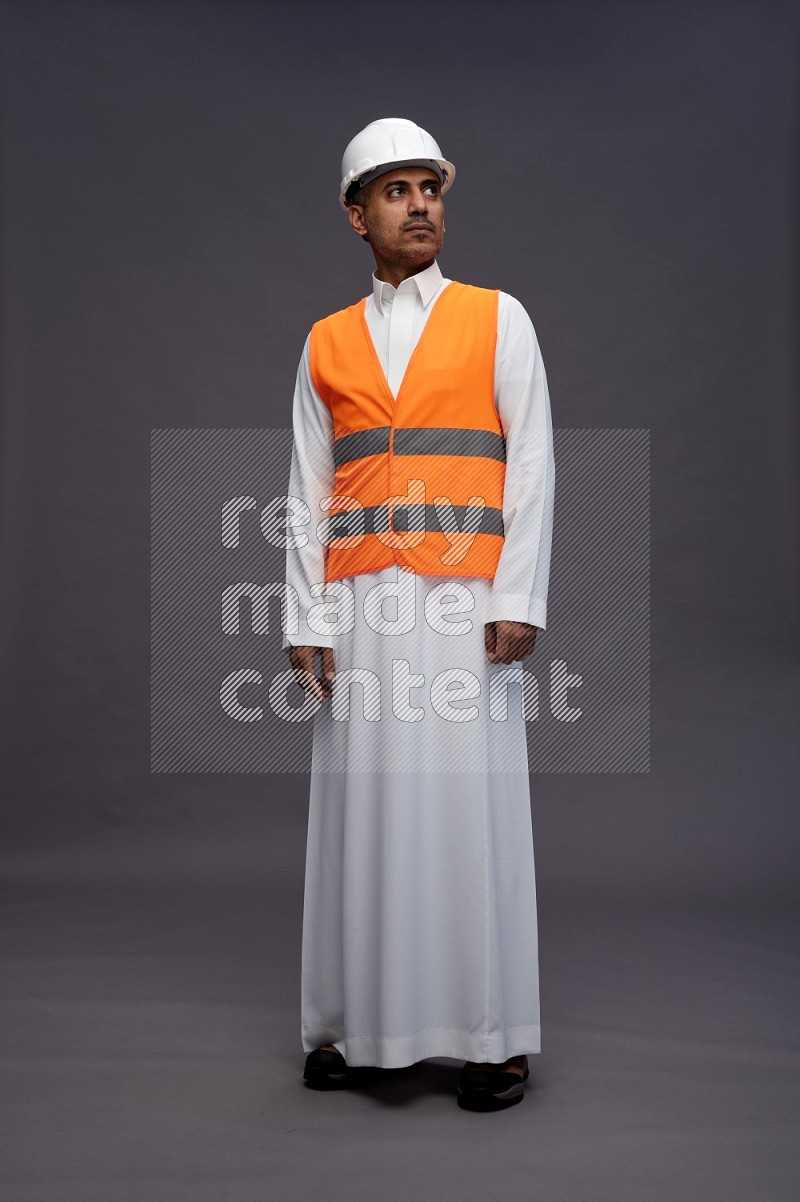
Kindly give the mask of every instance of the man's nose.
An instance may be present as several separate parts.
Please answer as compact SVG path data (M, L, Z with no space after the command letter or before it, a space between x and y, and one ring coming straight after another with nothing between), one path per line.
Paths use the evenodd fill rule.
M412 213L427 213L428 207L428 198L425 192L420 188L416 189L412 189L409 195L409 208Z

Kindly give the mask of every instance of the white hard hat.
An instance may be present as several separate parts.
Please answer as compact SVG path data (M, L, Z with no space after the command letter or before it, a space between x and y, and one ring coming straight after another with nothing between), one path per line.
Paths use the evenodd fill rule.
M439 146L428 132L409 120L401 118L386 118L371 122L351 140L344 153L342 161L342 177L339 200L342 208L348 209L344 194L355 180L365 184L392 167L407 166L433 166L441 180L442 194L449 189L455 176L455 166L443 157Z

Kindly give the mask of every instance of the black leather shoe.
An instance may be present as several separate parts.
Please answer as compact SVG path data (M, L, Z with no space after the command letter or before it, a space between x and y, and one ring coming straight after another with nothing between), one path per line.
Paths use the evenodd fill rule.
M477 1069L471 1069L465 1066L461 1071L457 1087L457 1101L459 1106L466 1109L480 1111L501 1110L522 1101L524 1094L524 1081L530 1076L527 1062L521 1076L512 1071Z
M303 1077L309 1087L322 1090L350 1088L369 1083L379 1078L384 1071L377 1067L367 1066L348 1066L344 1057L339 1051L329 1051L319 1048L309 1053L306 1059Z

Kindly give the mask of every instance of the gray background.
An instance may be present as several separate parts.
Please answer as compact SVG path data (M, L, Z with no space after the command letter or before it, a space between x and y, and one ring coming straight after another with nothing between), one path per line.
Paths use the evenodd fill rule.
M551 1202L563 1199L796 1198L797 783L797 12L789 5L248 3L35 3L3 6L2 408L3 996L4 1187L11 1200L324 1198L491 1197L522 1188ZM364 1093L318 1095L300 1087L299 962L307 777L149 774L149 438L151 427L287 427L297 360L310 322L366 293L372 261L335 204L342 148L369 119L406 115L430 129L459 170L447 207L446 274L514 293L529 310L544 351L556 426L652 429L652 769L649 775L549 774L532 779L541 939L543 1040L522 1105L500 1115L469 1115L454 1106L455 1063L429 1060ZM595 614L598 640L615 615Z

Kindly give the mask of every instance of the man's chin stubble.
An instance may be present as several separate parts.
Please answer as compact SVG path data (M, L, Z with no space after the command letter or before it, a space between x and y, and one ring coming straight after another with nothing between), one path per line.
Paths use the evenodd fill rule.
M423 239L399 250L398 257L406 264L418 263L435 258L440 249L436 243L427 239Z

